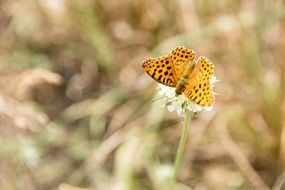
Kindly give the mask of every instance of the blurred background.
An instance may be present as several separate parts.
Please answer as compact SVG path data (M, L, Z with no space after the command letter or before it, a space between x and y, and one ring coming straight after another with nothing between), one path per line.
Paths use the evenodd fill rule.
M200 113L191 120L190 132L183 162L175 189L181 190L234 189L284 189L285 173L285 34L285 3L281 0L240 0L236 1L192 0L83 0L0 0L0 172L0 189L7 190L21 189L38 190L133 190L168 189L173 168L173 164L182 128L182 119L174 113L168 112L158 101L152 102L156 97L156 83L141 69L141 63L148 57L164 55L177 46L183 46L194 49L197 54L207 56L216 66L215 74L220 81L216 85L217 96L213 111Z

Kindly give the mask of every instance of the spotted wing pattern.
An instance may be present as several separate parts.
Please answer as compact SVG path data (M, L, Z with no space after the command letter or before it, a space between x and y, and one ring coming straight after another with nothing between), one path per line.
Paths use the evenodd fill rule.
M186 97L187 97L193 102L199 105L204 106L210 106L213 104L214 100L214 96L212 88L212 85L210 84L210 80L213 75L214 71L214 66L210 61L210 60L205 57L200 57L197 62L193 71L188 80L188 84L184 92L183 92Z
M151 58L146 60L142 65L142 66L147 73L154 79L158 82L167 86L174 87L176 86L176 82L177 80L175 79L173 67L170 60L169 55L165 55L167 56L163 56L156 58Z
M184 72L187 64L192 64L192 62L195 58L196 56L196 52L190 49L183 47L178 47L174 49L173 49L169 55L170 55L170 59L173 66L173 67L177 81L180 79Z
M142 65L142 66L147 73L154 79L158 82L171 87L175 87L177 83L181 77L183 73L186 68L187 63L191 64L190 63L189 61L193 61L196 55L196 54L193 50L183 47L178 47L173 50L167 55L156 58L151 58L146 60Z

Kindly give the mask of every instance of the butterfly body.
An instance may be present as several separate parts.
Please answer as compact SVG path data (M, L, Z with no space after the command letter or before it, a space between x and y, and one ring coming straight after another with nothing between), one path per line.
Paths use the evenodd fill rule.
M176 88L175 86L176 90L175 88L176 95L178 95L182 94L185 90L188 84L188 79L190 75L194 68L194 64L187 64L187 68L185 70L183 74L177 83Z
M157 58L151 58L146 60L142 65L144 69L152 78L158 82L167 86L175 88L176 95L184 94L189 100L199 105L204 106L212 106L214 99L211 83L210 85L210 80L213 75L214 69L214 65L205 57L201 57L195 62L196 53L192 50L184 47L177 47L168 54Z

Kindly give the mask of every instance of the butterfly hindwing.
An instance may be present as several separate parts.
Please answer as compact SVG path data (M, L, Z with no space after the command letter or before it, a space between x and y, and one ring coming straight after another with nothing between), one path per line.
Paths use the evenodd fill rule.
M174 77L174 74L172 65L170 62L169 54L165 56L163 56L156 58L151 58L146 60L142 65L142 66L147 73L154 79L158 82L167 86L174 87L176 86L176 81Z
M214 100L214 96L212 88L212 86L210 83L210 79L212 78L214 70L214 66L210 61L210 60L205 57L200 57L198 60L192 73L189 77L188 84L184 92L183 92L185 96L189 98L193 102L202 106L210 106L213 104Z
M207 107L212 105L214 101L214 96L213 94L211 85L209 81L202 81L202 82L197 85L199 86L187 86L183 94L187 97L193 102L199 105L203 106L207 106ZM201 85L201 89L200 87Z

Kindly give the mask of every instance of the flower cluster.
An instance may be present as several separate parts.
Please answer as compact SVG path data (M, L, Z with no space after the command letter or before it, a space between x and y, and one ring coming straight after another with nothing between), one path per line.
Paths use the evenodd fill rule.
M167 109L171 112L176 111L178 115L183 117L186 110L188 110L192 112L199 112L203 110L210 111L211 111L213 107L212 106L208 107L202 106L194 103L190 101L187 97L182 94L177 96L175 92L175 88L170 87L160 84L159 84L157 88L159 91L159 95L160 97L163 101L163 106L167 107ZM210 81L211 85L213 86L216 81L217 81L215 76L213 76Z

